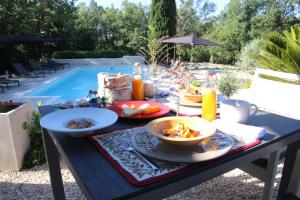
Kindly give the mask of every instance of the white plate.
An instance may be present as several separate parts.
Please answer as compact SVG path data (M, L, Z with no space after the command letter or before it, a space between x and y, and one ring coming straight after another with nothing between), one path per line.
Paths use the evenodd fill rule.
M189 101L185 101L187 100L182 99L182 97L179 98L181 98L179 104L184 106L197 107L202 107L202 102L196 103ZM172 103L176 103L177 97L171 95L166 98L167 100L168 101ZM217 96L217 105L219 108L220 101L222 98L222 97L219 93Z
M93 132L93 131L107 127L115 123L118 119L118 115L114 112L110 110L106 109L98 108L73 108L71 109L67 109L53 112L41 118L40 123L43 128L48 129L52 131L58 132L62 132L66 133L71 136L76 137L83 137L85 134ZM93 122L92 126L88 128L76 129L67 128L66 125L70 120L79 119L82 118L89 120Z
M181 105L188 106L201 107L202 105L202 103L197 103L186 101L184 100L180 97L181 98L179 104ZM177 98L173 96L169 96L166 98L169 102L176 103Z

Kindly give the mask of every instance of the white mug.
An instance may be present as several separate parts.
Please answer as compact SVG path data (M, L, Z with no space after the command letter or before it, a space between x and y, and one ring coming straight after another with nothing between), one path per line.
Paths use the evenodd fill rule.
M245 123L250 115L255 115L258 109L257 106L246 101L242 100L229 99L225 99L221 101L220 106L220 118L223 120L233 122L241 123Z

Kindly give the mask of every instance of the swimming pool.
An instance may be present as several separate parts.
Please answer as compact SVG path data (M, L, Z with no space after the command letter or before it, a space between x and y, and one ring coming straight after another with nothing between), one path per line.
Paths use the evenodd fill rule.
M83 98L87 96L89 90L93 89L94 90L98 90L98 84L97 75L99 72L116 73L132 74L133 66L115 66L113 67L79 67L66 74L62 76L56 80L44 86L42 86L36 90L25 95L28 96L57 96L60 100L64 101L69 100L75 100L81 98Z

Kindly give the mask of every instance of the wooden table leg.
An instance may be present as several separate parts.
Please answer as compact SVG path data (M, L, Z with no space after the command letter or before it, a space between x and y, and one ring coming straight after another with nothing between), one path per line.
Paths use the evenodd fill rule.
M286 197L284 197L287 192L289 184L292 174L296 159L298 149L300 149L300 141L298 141L288 146L285 157L285 160L283 170L280 184L278 194L277 199L283 199Z
M64 200L65 198L64 187L63 185L61 171L59 159L59 155L55 145L52 140L47 130L43 129L43 133L44 147L49 170L50 179L54 197L54 199L60 200Z

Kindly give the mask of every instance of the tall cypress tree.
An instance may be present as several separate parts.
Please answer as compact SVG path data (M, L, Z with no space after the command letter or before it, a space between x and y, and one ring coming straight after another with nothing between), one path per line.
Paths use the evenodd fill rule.
M176 17L176 5L175 0L152 0L150 11L149 33L149 38L156 38L156 39L160 38L164 36L172 36L176 34L176 22L177 24Z

